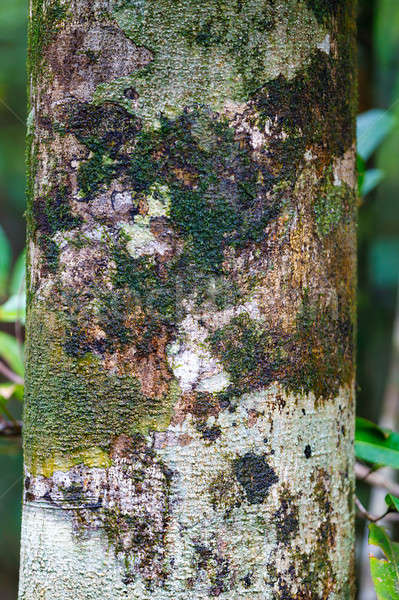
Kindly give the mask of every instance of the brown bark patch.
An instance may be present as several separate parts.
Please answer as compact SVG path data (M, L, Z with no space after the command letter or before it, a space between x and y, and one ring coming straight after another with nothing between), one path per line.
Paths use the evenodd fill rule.
M146 48L137 46L123 33L121 29L111 24L106 25L94 23L87 26L74 24L69 25L60 31L54 40L48 47L45 54L46 61L50 66L54 78L53 91L54 99L64 99L71 96L82 101L90 101L97 86L120 77L124 77L150 63L153 58L152 53Z

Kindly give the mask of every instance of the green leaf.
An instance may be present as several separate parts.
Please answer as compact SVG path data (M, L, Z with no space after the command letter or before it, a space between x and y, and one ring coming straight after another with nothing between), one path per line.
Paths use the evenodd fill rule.
M393 509L398 512L399 512L399 498L391 494L387 494L385 498L385 501L388 507Z
M388 438L391 432L388 432L377 424L369 420L362 417L356 417L356 435L355 433L356 440L369 439L365 436L371 432L376 434L384 439Z
M384 178L385 176L384 172L380 169L370 169L365 172L362 183L360 189L360 195L364 196L371 192Z
M18 400L18 401L23 402L24 396L24 385L20 384L16 384L15 387L13 394L13 397Z
M398 569L399 557L399 543L393 542L389 537L386 532L384 528L379 526L374 523L369 523L369 536L368 540L369 544L377 546L381 549L388 560L393 562ZM399 577L399 570L398 575Z
M399 570L398 566L399 560L399 544L391 541L383 528L371 523L369 526L369 544L374 545L379 547L385 555L386 559L379 559L373 556L370 557L370 569L378 600L394 600L399 598Z
M370 567L371 575L374 585L377 597L378 600L397 600L399 597L399 588L396 570L390 562L370 556Z
M25 319L25 309L26 303L25 294L17 294L10 297L0 308L0 321L5 322L14 322L19 321L24 323Z
M18 258L15 263L10 282L9 291L10 295L16 295L24 293L25 287L25 280L26 254L24 250Z
M0 357L4 359L13 370L16 373L22 377L24 373L23 352L23 348L20 344L16 338L4 332L0 331Z
M383 466L388 466L399 469L399 451L371 444L355 442L355 453L357 458L364 461L377 464Z
M357 116L357 152L366 162L392 129L394 125L395 121L394 117L386 111L379 109L373 109L361 114Z
M367 462L381 465L390 466L394 468L399 468L399 434L388 430L382 429L373 423L364 419L356 419L355 444L355 449L356 457Z
M11 248L9 242L5 233L3 229L0 224L0 297L4 296L6 292L7 288L7 284L9 276L9 272L11 261Z

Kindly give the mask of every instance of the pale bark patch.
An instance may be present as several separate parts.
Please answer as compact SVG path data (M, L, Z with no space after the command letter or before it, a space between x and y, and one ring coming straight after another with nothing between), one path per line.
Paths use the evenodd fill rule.
M78 466L48 477L29 478L26 494L31 494L24 514L23 533L24 544L21 599L38 600L37 589L44 585L54 600L66 600L71 567L75 573L73 582L76 599L93 600L98 592L106 600L121 592L130 600L151 600L187 599L187 593L196 600L209 598L271 600L286 590L292 595L303 593L300 572L312 579L312 592L333 600L341 599L350 574L347 555L352 543L352 514L346 511L351 492L352 478L351 437L352 389L342 389L337 398L317 409L313 394L294 399L275 384L266 389L237 398L233 411L225 410L207 420L209 426L220 426L221 434L214 442L204 439L194 426L191 415L162 432L150 434L144 447L141 441L136 449L124 435L115 442L111 455L112 465L105 469ZM107 536L107 519L116 514L120 522L116 540ZM134 543L132 538L140 526L150 536ZM39 566L45 556L47 579L43 584ZM323 551L323 567L319 566L317 555ZM126 519L133 519L126 532L123 525Z

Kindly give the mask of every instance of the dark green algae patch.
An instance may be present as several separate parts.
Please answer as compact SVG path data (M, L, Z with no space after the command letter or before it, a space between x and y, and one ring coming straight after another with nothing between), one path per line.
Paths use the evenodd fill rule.
M176 119L161 117L159 130L142 130L136 120L121 107L108 103L100 107L75 102L72 106L64 128L73 134L92 152L92 157L81 163L78 176L82 202L90 203L94 194L106 188L112 179L122 176L126 179L126 185L135 192L132 219L139 211L140 205L149 193L156 194L151 187L155 184L167 185L170 203L167 217L158 217L157 224L169 237L173 235L184 241L184 249L162 264L145 256L134 258L126 250L127 236L122 232L111 250L116 266L113 278L117 289L126 286L151 319L157 316L173 325L179 313L179 290L196 289L198 304L211 297L218 308L238 302L241 296L240 290L228 277L223 267L224 251L228 246L239 251L249 244L262 241L266 225L280 213L282 203L285 199L285 189L277 186L271 197L265 197L282 178L272 175L266 160L253 161L250 157L249 139L236 141L234 129L219 115L201 106L193 107ZM211 296L209 292L210 283L215 289ZM130 146L135 147L133 152L126 150Z
M347 0L305 0L307 7L312 10L319 23L328 22L332 17L336 17L345 7L348 3Z
M200 105L189 108L175 120L160 116L160 129L144 130L134 117L121 107L108 102L99 107L75 102L67 121L66 131L73 133L94 155L88 160L82 162L78 176L82 201L90 201L93 195L122 174L135 192L137 198L148 193L155 182L168 185L171 195L170 222L186 241L187 251L201 269L215 271L223 260L223 246L230 245L238 246L261 239L266 223L279 213L279 197L270 202L260 200L280 178L275 178L265 162L251 160L249 140L237 141L234 130L223 117ZM126 144L134 146L134 151L126 150ZM98 169L105 164L106 168Z
M269 82L253 95L253 101L261 128L268 122L272 132L266 151L276 171L287 180L291 182L295 181L304 158L305 151L310 148L315 156L318 173L323 178L325 170L329 168L332 159L340 157L355 143L355 118L356 104L353 91L356 85L353 68L354 57L345 44L344 49L346 55L338 60L320 50L314 50L309 65L299 70L297 74L291 81L281 75ZM281 139L282 133L286 133L286 139Z
M25 459L33 474L48 470L45 463L63 455L73 457L76 453L84 457L84 451L95 448L107 454L114 439L123 433L130 436L166 427L170 420L172 399L166 395L158 398L148 398L141 393L139 381L129 375L120 375L107 371L95 355L88 353L78 358L71 358L62 347L66 317L39 305L30 311L27 330L28 336L24 429ZM82 461L90 465L90 453Z
M37 234L38 243L44 255L49 272L56 273L58 265L59 248L52 238L53 235L59 231L67 231L77 227L84 221L79 217L73 215L70 208L69 201L68 187L65 185L57 185L48 192L45 196L37 198L32 207L31 230L32 234Z
M295 331L289 334L279 329L271 329L245 315L234 317L228 324L214 332L208 339L211 349L223 364L231 379L231 390L238 394L258 389L277 380L290 392L297 394L313 392L318 400L336 396L341 385L350 382L353 375L353 326L351 317L344 306L340 307L340 313L337 319L329 309L317 304L312 305L305 293L301 308L297 315Z

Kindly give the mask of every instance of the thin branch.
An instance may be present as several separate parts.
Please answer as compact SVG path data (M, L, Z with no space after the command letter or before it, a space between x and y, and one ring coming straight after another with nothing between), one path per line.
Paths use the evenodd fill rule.
M8 367L2 362L0 360L0 373L13 382L20 385L24 385L24 379L18 375Z
M0 436L17 437L21 436L22 428L22 422L18 421L13 422L4 420L3 418L0 418Z
M5 102L3 98L0 98L0 102L4 107L8 109L11 114L24 126L26 125L26 123L19 114L18 114Z
M377 472L379 471L372 471L366 466L360 463L356 462L355 467L355 474L357 479L365 482L372 486L379 487L384 489L395 496L399 497L399 484L393 482L386 479Z
M390 511L389 507L388 509L385 513L380 516L375 516L370 514L362 504L358 498L359 497L355 496L355 503L358 509L360 516L361 516L372 522L376 522L382 519L390 512Z

